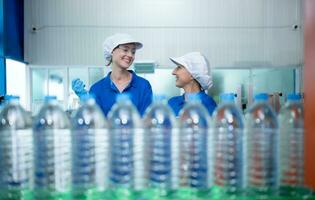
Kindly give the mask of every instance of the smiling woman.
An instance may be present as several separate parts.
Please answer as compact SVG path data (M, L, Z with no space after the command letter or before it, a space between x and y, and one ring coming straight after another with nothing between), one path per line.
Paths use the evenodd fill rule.
M112 71L104 78L95 83L90 89L90 93L94 95L98 104L106 116L115 102L116 102L116 96L121 93L125 93L129 94L133 103L137 108L140 114L143 115L147 107L151 104L152 98L152 89L150 83L145 79L136 75L132 70L128 70L135 58L136 50L140 49L144 45L131 37L130 35L118 33L109 37L104 41L103 45L105 64L107 66L111 65ZM80 79L75 79L72 84L72 88L77 95L80 96L88 92L84 89L85 85Z
M177 58L169 58L177 67L173 70L172 74L176 77L176 87L182 88L185 93L181 96L177 96L173 97L168 101L169 105L173 110L177 117L179 115L186 102L189 100L188 96L192 94L196 94L200 98L201 102L207 109L210 115L212 115L212 113L216 107L216 103L213 98L207 95L205 91L212 87L213 83L212 82L212 77L209 63L206 57L199 52L191 52Z

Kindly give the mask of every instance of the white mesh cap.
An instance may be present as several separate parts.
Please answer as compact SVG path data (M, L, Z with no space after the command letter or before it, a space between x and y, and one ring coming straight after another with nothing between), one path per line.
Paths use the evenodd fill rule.
M212 87L213 83L212 81L212 77L209 63L205 56L204 56L199 52L192 52L184 55L180 57L174 58L170 58L171 61L177 65L179 65L183 66L190 72L193 77L201 86L203 90L206 90Z
M118 46L122 44L134 43L136 45L136 49L138 49L142 48L143 44L140 42L131 37L129 34L121 33L117 33L107 38L106 39L103 44L103 49L105 61L105 65L107 66L110 64L112 57L112 51Z

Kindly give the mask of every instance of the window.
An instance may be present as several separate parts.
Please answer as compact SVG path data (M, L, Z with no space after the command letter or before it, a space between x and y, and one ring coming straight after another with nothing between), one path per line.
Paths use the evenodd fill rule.
M20 102L22 106L26 109L28 108L27 105L27 92L26 94L27 88L27 81L26 66L24 63L16 61L10 59L6 59L6 82L7 80L6 86L7 94L10 95L16 95L20 97Z

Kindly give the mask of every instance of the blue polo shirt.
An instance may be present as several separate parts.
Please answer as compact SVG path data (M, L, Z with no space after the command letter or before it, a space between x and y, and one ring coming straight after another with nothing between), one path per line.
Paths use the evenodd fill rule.
M138 110L141 115L143 115L147 107L151 104L152 100L152 89L150 83L145 79L136 75L133 71L129 70L130 73L132 73L132 78L129 85L121 92L129 94L133 103ZM106 116L116 101L116 97L120 92L110 78L111 71L108 75L99 81L92 85L90 89L90 93L94 95L97 103L100 107L105 115Z
M204 91L200 91L198 94L198 95L200 98L202 103L208 111L211 116L212 114L215 109L217 105L215 101L214 101L212 97L208 96ZM184 107L185 103L184 95L180 96L176 96L169 99L168 103L170 107L171 107L174 112L176 116L178 116L181 109Z

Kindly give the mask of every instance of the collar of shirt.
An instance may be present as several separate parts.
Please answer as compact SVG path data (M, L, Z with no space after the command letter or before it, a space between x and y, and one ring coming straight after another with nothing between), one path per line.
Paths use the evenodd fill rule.
M117 92L120 92L117 88L113 82L110 78L111 72L109 72L105 78L105 85L109 87L105 87L105 88L113 90ZM133 87L135 88L137 84L136 85L137 79L137 77L133 70L127 70L131 73L132 76L131 80L124 90L124 91L128 89L129 88Z
M201 102L203 102L204 98L208 96L207 95L204 90L199 91L201 92L196 93L199 97ZM183 104L186 102L185 99L185 94L183 94L180 99L181 101L178 103Z
M185 97L184 99L185 94L181 95L183 96L179 96L179 99L178 104L181 105L185 104Z

